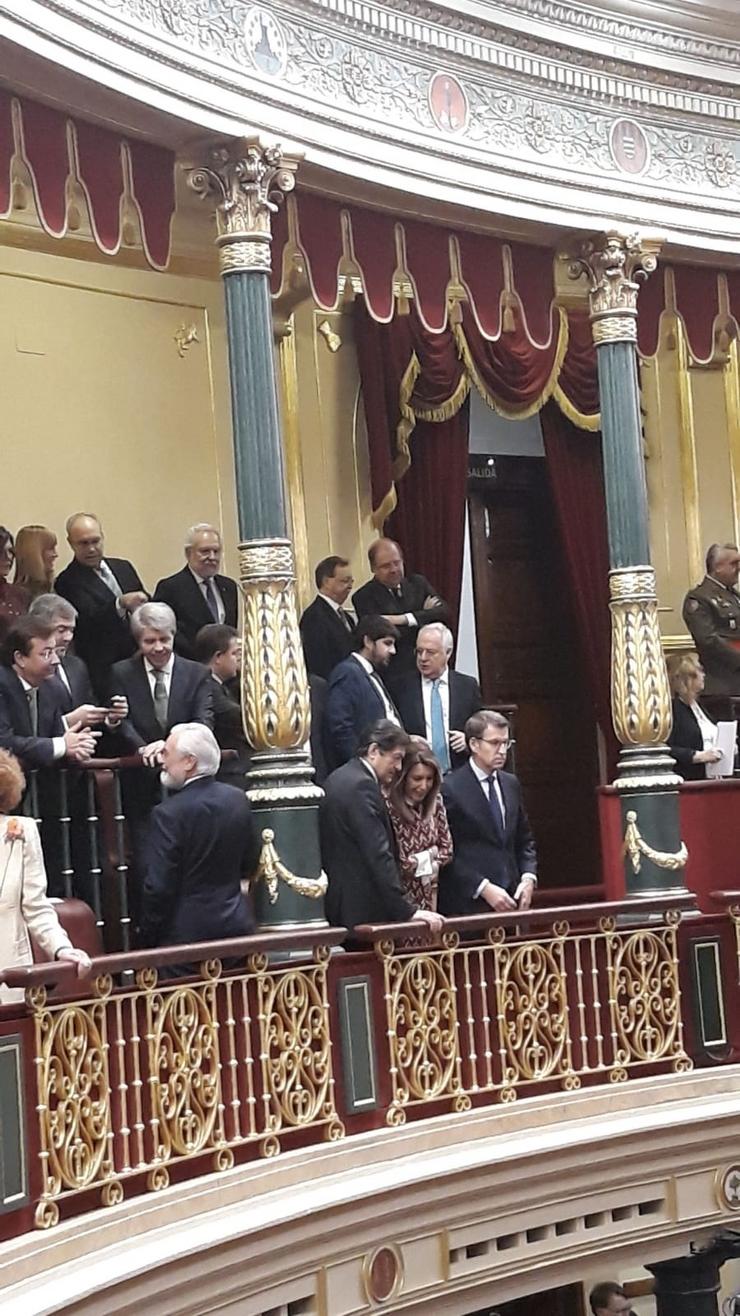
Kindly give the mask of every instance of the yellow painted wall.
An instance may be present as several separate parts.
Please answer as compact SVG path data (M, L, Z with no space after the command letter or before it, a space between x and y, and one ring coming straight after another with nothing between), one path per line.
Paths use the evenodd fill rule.
M10 248L0 242L0 442L1 448L0 521L14 530L26 523L47 524L60 537L60 569L67 559L63 525L69 513L82 509L98 513L104 525L108 553L133 559L148 587L183 564L183 532L195 521L210 520L224 529L227 571L236 571L236 519L222 287L218 279L177 277L115 264L68 258L59 242L59 254ZM181 358L174 337L180 327L196 327L197 339Z

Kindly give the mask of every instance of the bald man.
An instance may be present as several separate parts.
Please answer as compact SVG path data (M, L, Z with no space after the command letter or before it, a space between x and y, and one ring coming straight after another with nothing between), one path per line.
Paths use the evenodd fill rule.
M54 586L55 592L68 600L76 609L78 614L75 641L76 652L87 664L97 697L102 703L108 699L110 670L114 663L132 655L137 648L129 628L129 615L148 598L138 574L130 562L123 559L105 557L103 531L98 517L87 513L76 513L67 520L66 529L68 542L73 553L73 559L57 578Z
M416 670L415 651L418 628L432 622L449 623L450 615L448 607L425 577L418 574L406 575L403 554L399 545L391 539L380 538L371 545L367 555L373 577L353 595L353 604L359 620L368 615L381 616L398 629L399 635L395 655L388 670L386 681L389 686L393 685L405 674Z

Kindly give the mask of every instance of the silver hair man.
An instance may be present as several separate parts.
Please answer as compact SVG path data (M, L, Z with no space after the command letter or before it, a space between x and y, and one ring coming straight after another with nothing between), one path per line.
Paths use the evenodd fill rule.
M29 614L48 625L52 625L59 619L67 622L72 625L76 623L77 611L71 603L57 594L50 593L37 596L30 605Z
M419 642L430 636L436 636L441 642L445 653L449 656L452 652L454 645L454 638L452 632L447 626L440 622L433 622L421 627L418 632L417 639L417 647Z
M221 760L221 752L213 732L201 723L180 723L173 727L168 738L168 743L180 757L193 759L193 763L188 775L210 777L215 776L219 769Z
M168 604L151 602L143 604L136 609L131 617L131 628L135 638L138 639L144 631L148 629L171 636L175 635L177 624L175 614Z

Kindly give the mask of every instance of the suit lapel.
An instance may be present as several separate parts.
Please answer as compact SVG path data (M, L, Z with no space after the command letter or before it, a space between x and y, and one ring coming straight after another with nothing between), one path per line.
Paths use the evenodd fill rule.
M179 708L181 703L185 684L185 674L186 670L179 659L175 656L170 684L168 704L168 727L177 724L181 719L176 712Z
M426 736L426 722L425 718L422 685L422 678L419 674L414 676L413 687L412 707L411 711L412 717L412 724L419 728L418 734ZM452 720L449 726L453 726Z
M494 817L482 787L469 764L463 770L467 775L467 783L466 787L467 797L470 807L475 816L484 826L487 831L498 840L502 840L500 831L494 820Z
M181 573L188 599L188 607L192 614L201 625L211 624L214 620L208 607L202 592L189 567L185 567Z
M518 811L518 802L516 796L516 789L514 784L510 778L503 773L499 773L499 782L504 803L505 809L505 817L504 836L506 837L510 832L514 825Z
M154 712L154 705L150 685L143 658L138 657L133 660L132 667L132 683L134 687L134 698L131 703L137 703L143 715L142 719L146 729L139 728L141 734L151 741L161 739L162 732Z
M11 683L10 694L16 708L16 714L23 729L23 734L29 736L33 735L30 710L26 694L19 679L14 671L9 672Z

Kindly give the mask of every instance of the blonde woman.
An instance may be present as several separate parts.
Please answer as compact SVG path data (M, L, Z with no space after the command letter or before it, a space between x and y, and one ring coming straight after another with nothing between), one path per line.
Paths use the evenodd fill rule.
M15 571L14 584L26 590L31 599L52 592L55 563L58 557L56 535L46 527L35 525L22 527L17 534L15 544Z
M0 969L30 965L33 961L31 935L45 954L54 959L71 961L77 963L79 976L85 976L92 963L85 951L73 947L46 893L46 875L37 824L34 820L15 813L25 788L25 779L18 760L7 751L0 750ZM0 985L0 1005L23 1000L23 991Z
M718 762L722 753L716 748L717 728L701 707L698 701L704 689L705 677L703 668L696 654L690 653L669 661L668 668L672 694L673 723L668 743L680 774L687 780L704 780L706 776L706 764Z

